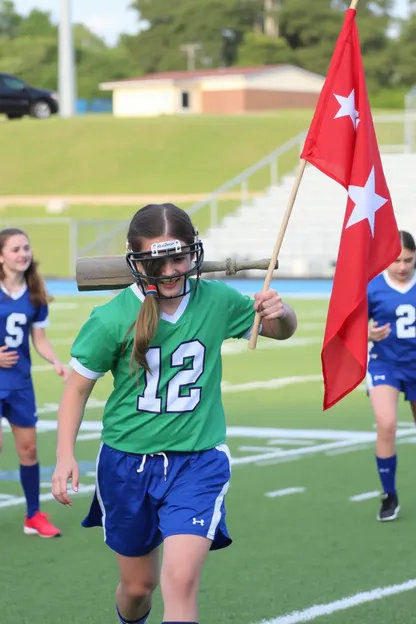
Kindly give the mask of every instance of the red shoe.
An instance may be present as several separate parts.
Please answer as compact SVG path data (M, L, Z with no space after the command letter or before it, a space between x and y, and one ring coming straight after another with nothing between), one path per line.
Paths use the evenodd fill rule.
M44 538L51 538L61 536L61 531L56 527L48 520L49 514L45 514L39 511L29 520L25 515L24 528L24 533L28 535L38 535Z

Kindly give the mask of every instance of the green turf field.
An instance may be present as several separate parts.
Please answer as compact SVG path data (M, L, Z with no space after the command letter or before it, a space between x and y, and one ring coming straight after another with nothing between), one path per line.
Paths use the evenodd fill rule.
M93 115L66 120L55 118L42 123L30 119L2 125L1 143L3 155L0 174L2 195L75 194L209 193L308 127L313 115L313 110L285 110L261 115L229 116L169 116L153 118L119 119L104 115ZM381 124L377 129L381 143L397 144L403 141L403 124ZM280 163L282 171L293 168L297 156L291 155ZM264 188L264 181L260 176L256 190ZM375 115L386 111L372 111Z
M211 554L204 572L200 600L200 624L257 624L263 620L275 624L294 624L316 620L320 624L377 624L381 622L408 624L414 621L415 594L404 583L415 578L413 546L416 509L413 449L416 437L408 409L401 403L398 481L402 510L398 521L388 524L377 524L378 498L352 501L351 497L377 491L379 486L374 460L373 419L362 387L328 412L322 413L322 383L320 379L320 352L327 302L318 300L292 301L299 314L299 329L294 339L280 344L261 339L255 352L248 351L246 342L230 341L224 345L224 400L230 429L229 442L234 462L232 482L227 499L229 528L235 544L224 551ZM45 501L43 506L63 532L63 538L51 541L22 535L23 505L15 473L3 474L17 469L10 432L5 432L5 448L1 460L0 500L1 562L0 570L1 610L6 624L46 624L65 623L114 624L114 594L117 578L114 557L103 543L100 529L82 529L79 524L87 509L94 481L94 464L99 444L96 431L102 412L102 406L111 387L111 378L105 378L96 385L77 447L78 460L82 462L82 483L85 491L75 496L73 508L64 508L50 498L50 476L54 461L55 432L46 429L54 426L62 385L45 363L34 357L34 373L39 409L39 449L44 472L42 478ZM72 339L98 298L57 299L51 306L51 326L48 332L61 358L67 361ZM158 591L149 624L160 624L162 615L160 595ZM356 593L371 592L364 603L354 607ZM381 598L387 591L398 591L394 596ZM400 586L394 590L381 590L394 585ZM284 616L298 610L298 615Z

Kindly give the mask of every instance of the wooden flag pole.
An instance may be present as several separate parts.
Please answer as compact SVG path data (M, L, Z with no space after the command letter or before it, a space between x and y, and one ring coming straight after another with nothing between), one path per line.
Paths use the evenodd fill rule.
M277 260L287 227L293 208L297 194L306 166L306 161L301 159L290 197L288 203L283 219L280 230L278 234L265 279L262 290L262 292L267 291L270 285L277 262ZM261 321L261 317L258 311L255 316L252 332L248 344L249 349L255 349L256 347L259 329Z
M277 262L279 253L293 208L299 188L306 166L306 161L301 159L292 190L284 216L280 230L278 234L273 252L271 257L269 266L262 289L262 292L267 291L270 285ZM255 316L251 337L250 338L248 344L249 349L253 350L256 348L259 330L261 322L261 317L258 311ZM359 0L352 0L349 8L355 10L358 4Z

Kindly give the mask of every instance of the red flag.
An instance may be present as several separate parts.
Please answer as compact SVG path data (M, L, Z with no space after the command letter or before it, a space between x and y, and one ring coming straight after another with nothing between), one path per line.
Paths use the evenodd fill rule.
M346 15L301 157L343 186L349 192L331 295L321 356L325 390L323 408L328 409L350 392L364 379L367 367L368 339L368 321L367 290L368 282L390 265L400 255L401 243L390 195L384 175L369 103L354 9L348 9Z

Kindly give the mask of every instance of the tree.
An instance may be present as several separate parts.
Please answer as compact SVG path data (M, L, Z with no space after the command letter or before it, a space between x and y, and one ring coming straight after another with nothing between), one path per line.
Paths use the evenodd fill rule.
M265 35L250 32L245 34L244 38L238 49L237 60L237 65L242 66L249 66L293 63L297 62L296 52L291 49L284 37L272 38Z
M22 20L22 18L16 11L14 4L11 0L0 0L0 37L14 38L17 34Z
M39 37L49 37L53 38L57 36L58 29L56 25L51 22L51 13L33 9L26 18L22 19L17 32L17 36L38 38Z
M306 12L304 0L284 0L280 15L282 35L286 38L291 48L295 50L299 64L306 69L323 74L326 73L333 51L335 43L340 32L345 13L350 3L342 0L335 0L331 3L326 0L315 0L308 5ZM392 42L387 36L387 29L391 22L392 0L360 0L357 15L357 21L367 78L370 88L379 85L387 86L391 83L392 73L391 53L393 48Z
M411 87L416 85L416 65L415 61L416 55L416 14L412 14L408 20L404 24L399 38L396 43L395 50L396 61L394 70L396 81L406 86Z
M205 66L214 67L233 63L237 55L237 51L245 33L252 30L255 22L262 10L264 0L207 0L198 3L194 0L135 0L133 6L140 13L140 18L148 23L148 28L137 35L124 40L140 71L147 73L151 72L187 68L187 58L180 48L183 44L194 43L200 44L200 51L196 66L201 67ZM231 40L223 36L224 29L232 31L235 35Z

